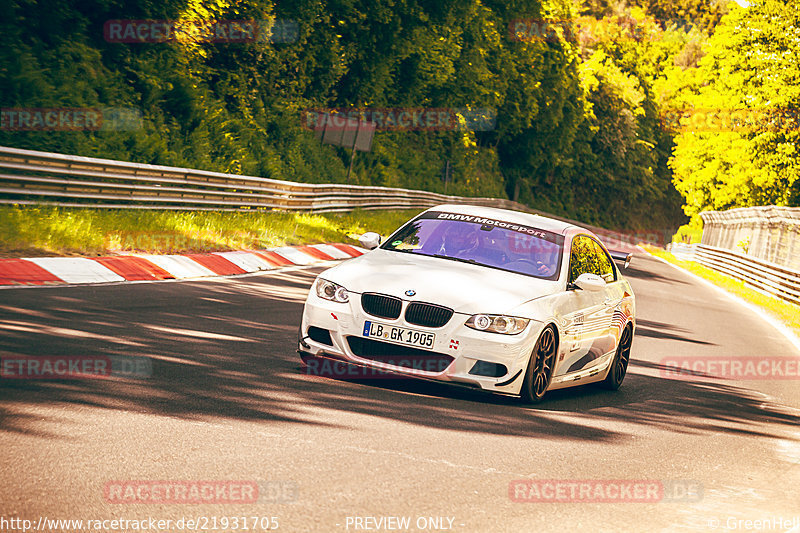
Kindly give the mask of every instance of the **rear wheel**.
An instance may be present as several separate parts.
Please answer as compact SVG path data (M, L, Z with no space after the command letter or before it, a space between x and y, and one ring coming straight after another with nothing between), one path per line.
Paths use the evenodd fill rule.
M541 401L549 387L555 362L557 344L553 326L547 326L540 335L535 345L529 361L527 371L522 385L521 396L522 400L527 403L537 403Z
M624 379L629 361L632 342L632 328L628 325L623 331L612 365L604 381L600 383L602 387L611 390L618 390Z

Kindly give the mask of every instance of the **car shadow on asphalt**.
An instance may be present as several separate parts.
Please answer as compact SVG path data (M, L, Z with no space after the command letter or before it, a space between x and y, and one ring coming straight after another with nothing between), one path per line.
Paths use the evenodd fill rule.
M652 280L674 285L689 285L686 280L666 276L653 271L653 269L641 268L649 263L660 263L662 262L646 253L635 253L631 262L627 268L621 269L622 274L626 278L630 278Z
M361 414L418 425L463 432L521 436L550 440L625 441L635 426L654 427L680 433L728 433L777 436L800 425L798 414L764 400L764 396L723 382L669 379L651 364L634 359L622 388L614 393L590 385L549 393L543 403L533 406L521 405L517 400L439 384L409 379L350 380L323 377L303 371L296 353L297 325L305 296L316 271L306 270L275 275L223 280L8 291L0 307L0 359L21 355L36 356L73 355L143 357L152 363L152 375L144 378L33 380L0 379L0 430L47 438L70 438L55 431L56 415L32 416L30 407L90 407L155 414L193 420L227 419L269 423L276 422L339 427L348 419L334 414ZM610 421L625 423L608 430Z
M671 324L643 319L640 318L636 320L636 336L641 336L659 339L663 339L702 345L711 346L715 346L718 344L685 336L688 331L684 328Z

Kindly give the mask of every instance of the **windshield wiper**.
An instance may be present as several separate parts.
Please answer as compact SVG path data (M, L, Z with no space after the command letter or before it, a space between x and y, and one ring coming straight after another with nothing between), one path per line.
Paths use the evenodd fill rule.
M439 254L434 254L433 257L451 260L462 262L470 264L480 264L474 259L465 259Z

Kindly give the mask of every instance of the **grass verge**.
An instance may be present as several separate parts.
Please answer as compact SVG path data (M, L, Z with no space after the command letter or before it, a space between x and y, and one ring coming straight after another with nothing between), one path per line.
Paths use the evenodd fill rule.
M721 273L695 262L677 259L674 255L662 249L650 246L643 246L650 253L699 276L704 279L754 305L762 309L779 321L786 325L796 336L800 338L800 306L787 302L776 297L765 294L754 289L737 279Z
M242 249L262 249L286 245L338 242L355 243L348 235L372 231L387 235L421 210L365 211L356 210L348 213L315 214L278 212L223 212L159 211L155 210L0 206L0 257L63 256L99 256L133 252L144 253L173 253L222 251Z

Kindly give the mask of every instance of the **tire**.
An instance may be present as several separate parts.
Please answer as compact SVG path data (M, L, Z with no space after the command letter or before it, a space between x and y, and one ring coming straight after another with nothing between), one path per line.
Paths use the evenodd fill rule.
M603 388L614 391L619 389L625 377L628 364L633 337L631 326L626 326L623 332L610 368L606 377L599 385Z
M555 329L551 326L547 326L540 335L531 354L520 394L522 402L531 404L539 403L545 395L551 381L556 359L557 345Z

